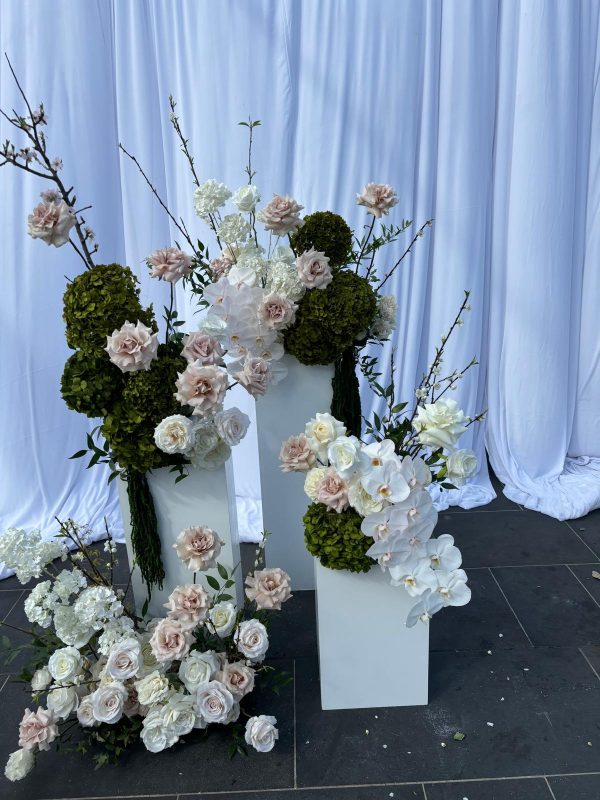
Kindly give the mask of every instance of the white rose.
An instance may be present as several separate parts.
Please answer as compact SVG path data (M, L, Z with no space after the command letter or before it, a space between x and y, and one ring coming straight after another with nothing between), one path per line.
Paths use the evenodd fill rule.
M220 438L212 419L205 419L194 424L194 434L193 457L201 458L207 453L215 448L220 443Z
M140 736L147 750L153 753L158 753L170 747L178 741L178 736L168 729L165 724L162 706L156 706L149 711L143 722L143 727Z
M214 419L217 430L222 439L230 446L238 445L245 436L251 421L248 416L237 408L235 407L216 414Z
M230 602L220 602L213 606L209 613L209 618L215 633L220 637L224 638L230 634L236 622L237 610L234 604Z
M220 439L216 446L201 457L197 459L193 460L194 466L200 469L205 469L211 471L219 469L231 456L231 447L224 441Z
M476 456L473 451L466 449L460 449L451 453L448 457L446 462L447 470L447 480L456 486L460 486L465 483L465 479L472 475L476 472L478 465L478 461Z
M455 400L442 398L433 403L418 407L417 414L413 422L413 426L418 434L419 443L432 448L453 448L460 437L465 432L467 419Z
M361 444L359 440L354 436L341 436L334 440L329 446L327 452L329 461L339 476L345 479L349 478L356 470L360 462Z
M277 721L275 717L264 715L252 717L246 722L245 739L246 743L250 745L259 752L268 752L272 750L279 735L276 726Z
M134 685L137 691L140 705L148 706L156 704L167 697L169 692L169 682L167 678L155 670L141 680L135 682Z
M92 695L92 702L94 718L99 722L104 722L110 724L114 724L122 718L124 704L128 697L128 691L122 683L116 682L101 684Z
M233 195L232 200L241 212L246 213L253 211L256 205L260 200L260 195L256 186L250 184L239 188Z
M93 695L91 694L81 698L77 712L77 716L79 723L82 727L92 727L99 724L94 716L93 709Z
M315 454L324 461L327 457L327 451L329 444L346 433L346 427L329 413L317 413L306 425L305 432L309 445Z
M157 447L162 451L169 454L185 454L195 445L195 432L194 425L190 419L182 415L170 415L162 420L157 426L154 432L154 440Z
M54 680L58 683L72 682L80 673L82 664L82 657L80 652L75 647L69 646L55 651L48 661L48 670Z
M33 768L35 761L33 751L21 749L10 754L9 758L6 765L4 773L7 779L14 782L23 779Z
M194 694L201 685L210 681L220 666L217 654L213 651L202 652L194 650L181 661L178 674L188 692Z
M348 500L350 504L362 517L366 517L371 514L382 510L383 504L379 498L374 498L362 485L360 478L356 477L349 483L348 490Z
M198 690L196 697L196 712L208 723L220 723L227 724L230 713L234 705L234 699L230 691L221 682L213 680L201 686Z
M306 494L313 502L317 502L316 486L327 473L327 469L324 467L316 467L309 470L306 476L304 484L304 490Z
M170 733L179 737L188 734L194 727L196 719L195 704L195 698L180 692L175 692L170 697L162 712L164 724L166 728Z
M47 706L49 710L53 711L57 718L62 719L66 719L73 711L77 710L79 703L79 697L75 687L72 686L68 687L63 687L54 689L47 694Z
M32 677L31 683L31 687L34 692L42 691L48 687L52 679L49 670L45 667L35 671Z
M268 649L269 643L267 632L265 626L257 620L252 619L243 622L239 625L234 638L238 650L249 659L254 662L258 662L262 660Z
M117 643L111 650L109 654L105 670L106 674L116 681L124 681L135 676L139 669L141 658L141 649L139 641L132 637L123 640Z
M273 251L271 255L271 263L282 262L290 266L295 262L296 257L293 250L287 245L283 245L279 244Z

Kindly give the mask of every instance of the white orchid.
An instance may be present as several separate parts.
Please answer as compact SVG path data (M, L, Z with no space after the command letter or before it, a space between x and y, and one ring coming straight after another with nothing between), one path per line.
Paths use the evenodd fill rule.
M410 488L396 461L390 461L385 463L382 467L375 468L362 477L362 484L368 493L384 502L391 503L397 503L407 498L410 493Z
M397 586L403 586L410 596L420 596L427 590L436 590L438 586L436 574L432 568L428 559L423 558L418 560L410 560L396 566L389 567L392 585Z
M434 539L430 539L426 544L426 550L433 569L449 572L459 568L462 562L462 556L460 551L454 544L454 538L448 534L444 534Z
M437 591L442 599L444 606L462 606L467 604L471 598L471 591L467 584L467 575L463 569L456 569L450 572L439 570L434 571L438 586Z
M428 589L423 594L418 601L409 612L406 622L406 626L410 628L414 627L419 620L424 623L428 623L435 613L441 610L444 606L443 600L439 594Z

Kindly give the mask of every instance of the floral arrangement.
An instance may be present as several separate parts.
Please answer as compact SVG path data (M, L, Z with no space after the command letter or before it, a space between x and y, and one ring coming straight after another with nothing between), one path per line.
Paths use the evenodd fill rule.
M183 530L173 546L194 577L191 583L173 588L163 619L139 619L126 605L126 592L116 589L111 581L116 563L116 546L108 534L103 553L89 547L89 530L71 521L61 523L59 536L52 542L43 542L39 533L11 529L0 538L0 558L15 571L21 583L44 576L25 599L25 613L31 624L31 642L13 649L7 636L2 641L12 660L23 647L31 650L30 663L20 676L31 687L34 710L27 708L19 727L19 749L10 755L4 774L12 781L24 778L33 768L37 754L69 739L73 728L79 728L77 751L95 750L95 764L100 767L140 740L150 752L159 753L196 731L217 723L232 728L232 755L249 745L261 753L271 751L278 737L275 718L268 715L250 716L241 707L258 680L267 675L275 692L290 679L263 663L269 644L267 628L269 613L280 609L291 593L289 576L279 568L259 569L261 553L259 548L254 571L246 577L245 601L239 609L228 592L234 585L233 574L217 561L222 544L217 533L202 525ZM197 574L216 567L220 579L206 574L206 587L197 581ZM71 561L71 569L62 569L54 560Z
M344 424L329 413L319 413L307 423L304 433L290 437L281 446L280 458L282 471L305 473L304 491L312 502L304 517L305 539L308 550L327 568L367 572L377 563L388 573L392 584L403 587L417 601L407 617L407 626L413 626L418 620L427 621L443 607L465 605L470 599L466 573L461 568L462 556L451 535L431 538L439 517L427 488L433 481L448 489L462 484L477 470L477 459L473 451L457 448L458 441L469 425L483 417L468 418L453 399L444 396L477 361L473 360L460 372L456 371L442 377L443 353L450 335L462 323L462 314L470 309L467 291L460 310L416 392L416 404L411 415L404 414L407 403L396 403L393 379L393 354L391 367L392 383L384 388L377 383L374 359L364 359L362 363L368 380L378 396L386 400L386 413L367 423L364 442L349 432Z

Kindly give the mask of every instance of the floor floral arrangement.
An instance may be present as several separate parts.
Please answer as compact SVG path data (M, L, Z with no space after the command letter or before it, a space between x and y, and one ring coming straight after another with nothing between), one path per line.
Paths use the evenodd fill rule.
M173 546L191 573L192 582L173 588L163 618L141 619L127 606L126 591L113 586L116 547L109 534L103 552L90 548L88 530L72 521L65 521L55 541L43 542L39 533L12 529L0 538L0 559L14 570L22 583L44 576L25 599L25 613L32 626L30 643L14 649L6 636L2 642L14 658L23 647L31 652L30 662L19 677L30 685L35 711L27 707L19 727L19 749L11 754L4 772L8 780L22 780L33 768L37 754L69 739L75 727L80 729L76 749L83 753L91 750L97 767L109 762L140 740L151 753L159 753L195 731L216 724L230 726L232 755L249 745L261 753L271 751L278 737L275 718L268 715L250 716L243 710L243 701L254 689L255 681L267 679L276 692L290 677L263 663L268 647L268 616L292 596L289 576L279 568L258 569L262 550L258 549L254 571L246 577L245 602L238 609L229 593L235 582L233 573L217 561L222 544L217 533L202 525L183 530ZM219 578L206 574L205 586L196 578L216 566ZM71 569L56 567L55 559L70 560Z
M476 363L474 358L463 370L441 375L445 348L452 333L462 324L463 316L470 308L468 291L447 335L443 337L430 368L416 391L416 402L412 413L406 414L407 403L397 402L393 380L387 387L379 385L375 359L364 359L363 368L374 393L385 401L387 412L367 422L362 440L329 412L318 413L308 422L304 433L292 436L282 444L280 455L281 469L285 472L306 472L304 491L312 502L304 517L306 547L324 567L355 572L369 572L377 562L388 573L392 584L404 588L416 601L405 623L410 627L420 620L426 622L443 607L466 605L470 598L466 572L461 568L462 555L449 534L431 538L439 517L427 488L433 481L448 489L461 485L477 470L477 459L473 451L457 448L458 440L470 425L484 418L484 413L470 419L452 398L445 396ZM390 375L394 375L393 354Z

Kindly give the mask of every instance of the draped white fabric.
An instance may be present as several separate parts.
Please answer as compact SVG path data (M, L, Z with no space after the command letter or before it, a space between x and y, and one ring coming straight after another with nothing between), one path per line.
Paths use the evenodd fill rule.
M201 239L206 231L193 214L192 183L169 125L167 95L174 94L202 178L216 176L233 188L242 183L247 144L238 120L260 118L255 154L256 180L267 199L273 192L292 193L309 211L327 208L343 214L358 231L366 217L353 198L368 180L390 182L401 199L396 211L419 224L432 217L436 221L388 284L399 301L399 324L395 336L398 395L408 400L467 289L472 289L472 307L447 354L449 370L478 354L481 366L469 373L455 396L469 413L489 406L488 426L473 426L463 442L477 451L483 469L467 486L438 501L471 507L494 497L485 466L484 441L508 497L561 519L581 515L600 504L600 333L596 319L600 297L598 216L600 200L600 110L596 89L599 65L598 2L438 0L417 3L405 0L177 0L53 0L4 0L0 7L0 51L7 52L32 100L44 100L49 115L52 149L65 160L65 179L76 186L100 242L100 259L130 264L141 280L143 298L162 307L165 287L149 279L142 260L152 249L172 242L177 235L132 164L118 154L119 140L139 157L164 198ZM54 516L73 516L99 527L105 514L114 527L120 525L116 498L102 471L66 457L81 447L94 423L66 409L59 395L60 374L67 355L60 306L66 279L82 269L77 257L66 249L52 250L26 236L25 220L42 188L37 180L6 167L0 171L3 292L0 296L2 445L1 452L0 527L40 525L50 533ZM250 439L237 455L240 503L254 509L258 494ZM5 61L0 66L0 105L22 107ZM193 319L189 299L179 295L181 314ZM0 139L13 134L2 120Z

